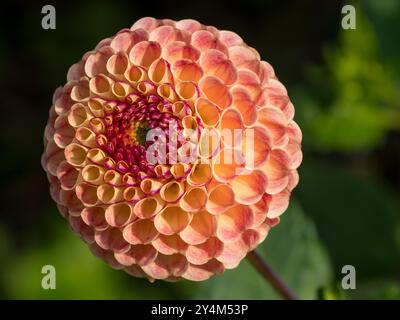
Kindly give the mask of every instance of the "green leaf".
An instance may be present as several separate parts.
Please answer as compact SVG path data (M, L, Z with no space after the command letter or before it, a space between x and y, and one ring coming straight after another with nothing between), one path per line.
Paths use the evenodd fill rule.
M316 298L318 289L329 284L332 277L330 263L325 251L319 242L313 222L304 214L299 204L293 200L288 210L282 215L280 224L271 230L266 240L256 250L271 266L278 275L303 299L311 299ZM215 299L280 299L279 295L275 291L255 270L248 261L244 259L237 269L227 271L221 276L214 277L207 281L195 295L196 298L204 299L208 298Z
M363 14L362 9L357 7L357 28L353 30L341 30L339 36L339 44L325 48L324 55L324 65L310 68L307 86L301 85L294 90L293 98L295 104L299 122L304 131L304 141L306 146L318 150L348 152L363 151L377 146L382 143L387 132L392 129L398 128L399 104L400 97L396 82L396 74L391 65L380 56L378 39L373 27Z

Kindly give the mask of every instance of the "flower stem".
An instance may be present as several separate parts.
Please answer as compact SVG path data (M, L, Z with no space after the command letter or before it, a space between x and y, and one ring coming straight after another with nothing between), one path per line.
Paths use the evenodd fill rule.
M247 257L250 262L255 269L262 275L264 279L270 283L273 287L284 299L289 300L298 300L298 297L296 295L286 284L272 269L263 259L259 254L254 251L248 253Z

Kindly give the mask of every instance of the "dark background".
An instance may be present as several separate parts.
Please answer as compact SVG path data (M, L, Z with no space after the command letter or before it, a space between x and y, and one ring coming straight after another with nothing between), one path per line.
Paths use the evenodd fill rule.
M226 298L273 299L278 297L245 261L236 269L200 284L183 281L176 284L157 282L153 284L111 269L92 256L83 243L71 233L50 198L45 174L40 165L40 157L43 150L43 134L54 89L65 82L68 68L101 40L132 24L143 16L174 19L193 18L204 24L235 31L267 61L272 64L280 80L286 85L296 109L296 119L304 133L304 159L300 171L300 184L295 190L291 206L282 217L281 225L274 229L258 250L302 298L347 299L400 299L400 81L400 24L400 2L395 0L335 1L277 1L255 0L227 1L116 1L16 1L2 5L0 40L0 78L1 84L0 151L0 298L16 299L21 298ZM42 265L53 264L57 271L57 290L44 291L40 286ZM341 7L346 4L355 4L357 12L357 30L341 29ZM357 290L341 290L343 265L353 265L357 272ZM41 9L47 3L56 7L56 30L43 30Z

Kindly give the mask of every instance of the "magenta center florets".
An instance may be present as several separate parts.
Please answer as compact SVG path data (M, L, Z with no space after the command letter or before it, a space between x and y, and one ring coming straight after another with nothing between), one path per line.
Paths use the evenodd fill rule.
M98 146L107 153L110 158L115 161L117 170L123 173L129 172L135 175L141 174L140 178L147 177L155 177L154 170L157 164L152 164L147 161L146 152L151 145L158 142L156 138L148 140L147 134L151 130L156 130L166 137L165 145L167 153L171 147L170 140L175 139L176 143L174 147L179 148L184 141L180 119L172 114L172 104L156 95L143 96L139 94L133 93L126 98L125 102L117 101L109 101L106 110L106 115L104 119L105 125L105 131L104 135L98 136L96 141ZM170 130L171 122L175 125L174 137L170 137Z

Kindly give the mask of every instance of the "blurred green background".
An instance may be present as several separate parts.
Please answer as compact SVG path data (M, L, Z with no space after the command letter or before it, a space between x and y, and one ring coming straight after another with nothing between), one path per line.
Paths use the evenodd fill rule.
M271 231L267 239L257 250L303 299L400 299L400 40L400 2L396 0L334 1L272 1L260 0L218 1L172 1L64 1L30 2L15 1L2 7L0 50L0 71L2 106L0 121L0 184L2 200L0 206L0 298L11 299L55 298L90 299L189 299L193 298L278 299L277 295L244 260L238 268L203 283L180 282L171 284L158 281L151 285L147 280L133 278L120 271L113 270L92 255L80 239L72 234L50 198L46 177L40 166L43 133L54 89L64 83L68 67L104 38L131 24L142 16L177 19L194 18L205 24L238 32L249 45L258 49L262 57L273 65L280 80L287 86L296 110L296 119L304 133L304 160L300 170L300 184L296 189L289 209L282 217L280 225ZM44 31L41 27L41 9L44 4L53 4L57 11L57 29ZM346 4L355 4L357 12L356 30L342 30L341 25L341 7ZM57 273L57 290L41 289L41 267L46 264L55 265ZM357 290L343 290L340 285L342 265L353 265L357 272Z

